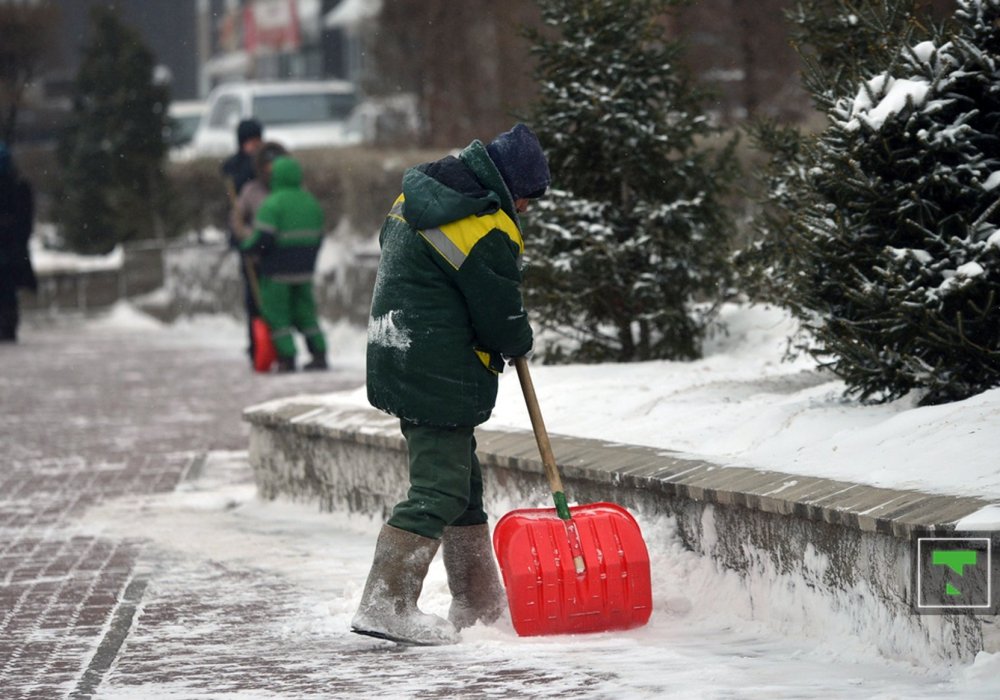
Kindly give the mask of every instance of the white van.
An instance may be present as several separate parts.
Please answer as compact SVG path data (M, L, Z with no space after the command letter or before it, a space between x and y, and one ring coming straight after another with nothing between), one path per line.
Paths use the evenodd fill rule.
M264 139L277 141L290 150L355 144L362 141L362 131L352 123L351 117L358 100L355 86L347 81L330 80L326 81L265 82L235 82L218 85L208 96L206 110L195 132L191 145L193 156L223 156L233 153L237 147L236 128L241 119L255 118L263 125Z

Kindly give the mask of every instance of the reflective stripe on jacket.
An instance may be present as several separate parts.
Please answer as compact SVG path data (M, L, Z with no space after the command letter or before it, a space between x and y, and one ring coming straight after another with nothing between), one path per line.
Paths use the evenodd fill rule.
M532 345L532 332L522 305L520 263L524 245L512 201L483 145L476 140L459 155L412 168L404 175L403 189L386 218L380 234L381 259L374 289L368 341L368 396L373 405L392 414L421 424L475 426L488 419L495 403L498 373L503 370L503 357L525 354Z

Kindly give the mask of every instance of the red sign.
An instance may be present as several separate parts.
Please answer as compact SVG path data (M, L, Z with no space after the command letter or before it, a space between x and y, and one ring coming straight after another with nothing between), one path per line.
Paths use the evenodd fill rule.
M277 51L286 51L299 49L301 42L301 37L296 0L256 0L244 9L245 47L248 53L255 54L262 48Z

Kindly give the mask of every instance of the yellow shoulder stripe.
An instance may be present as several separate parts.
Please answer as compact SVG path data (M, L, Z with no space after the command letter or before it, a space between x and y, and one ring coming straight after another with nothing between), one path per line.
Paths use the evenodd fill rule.
M420 230L419 234L456 269L460 268L475 245L492 230L498 229L504 232L512 242L517 245L519 255L523 254L524 248L523 239L515 222L502 209L496 212L480 216L472 215L436 228ZM402 194L396 199L388 216L404 221L402 210L405 198Z
M400 194L395 201L388 215L388 216L404 222L406 221L402 215L402 208L404 200L404 195Z

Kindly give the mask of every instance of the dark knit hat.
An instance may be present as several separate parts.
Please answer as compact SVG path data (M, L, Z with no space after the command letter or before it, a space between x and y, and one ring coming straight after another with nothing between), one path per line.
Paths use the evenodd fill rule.
M261 123L255 119L246 119L239 122L237 129L237 137L238 143L241 147L245 142L255 138L262 138L263 129Z
M551 181L548 164L537 137L524 123L518 123L512 129L497 136L486 148L491 159L496 166L514 199L528 198L535 199L544 195Z

